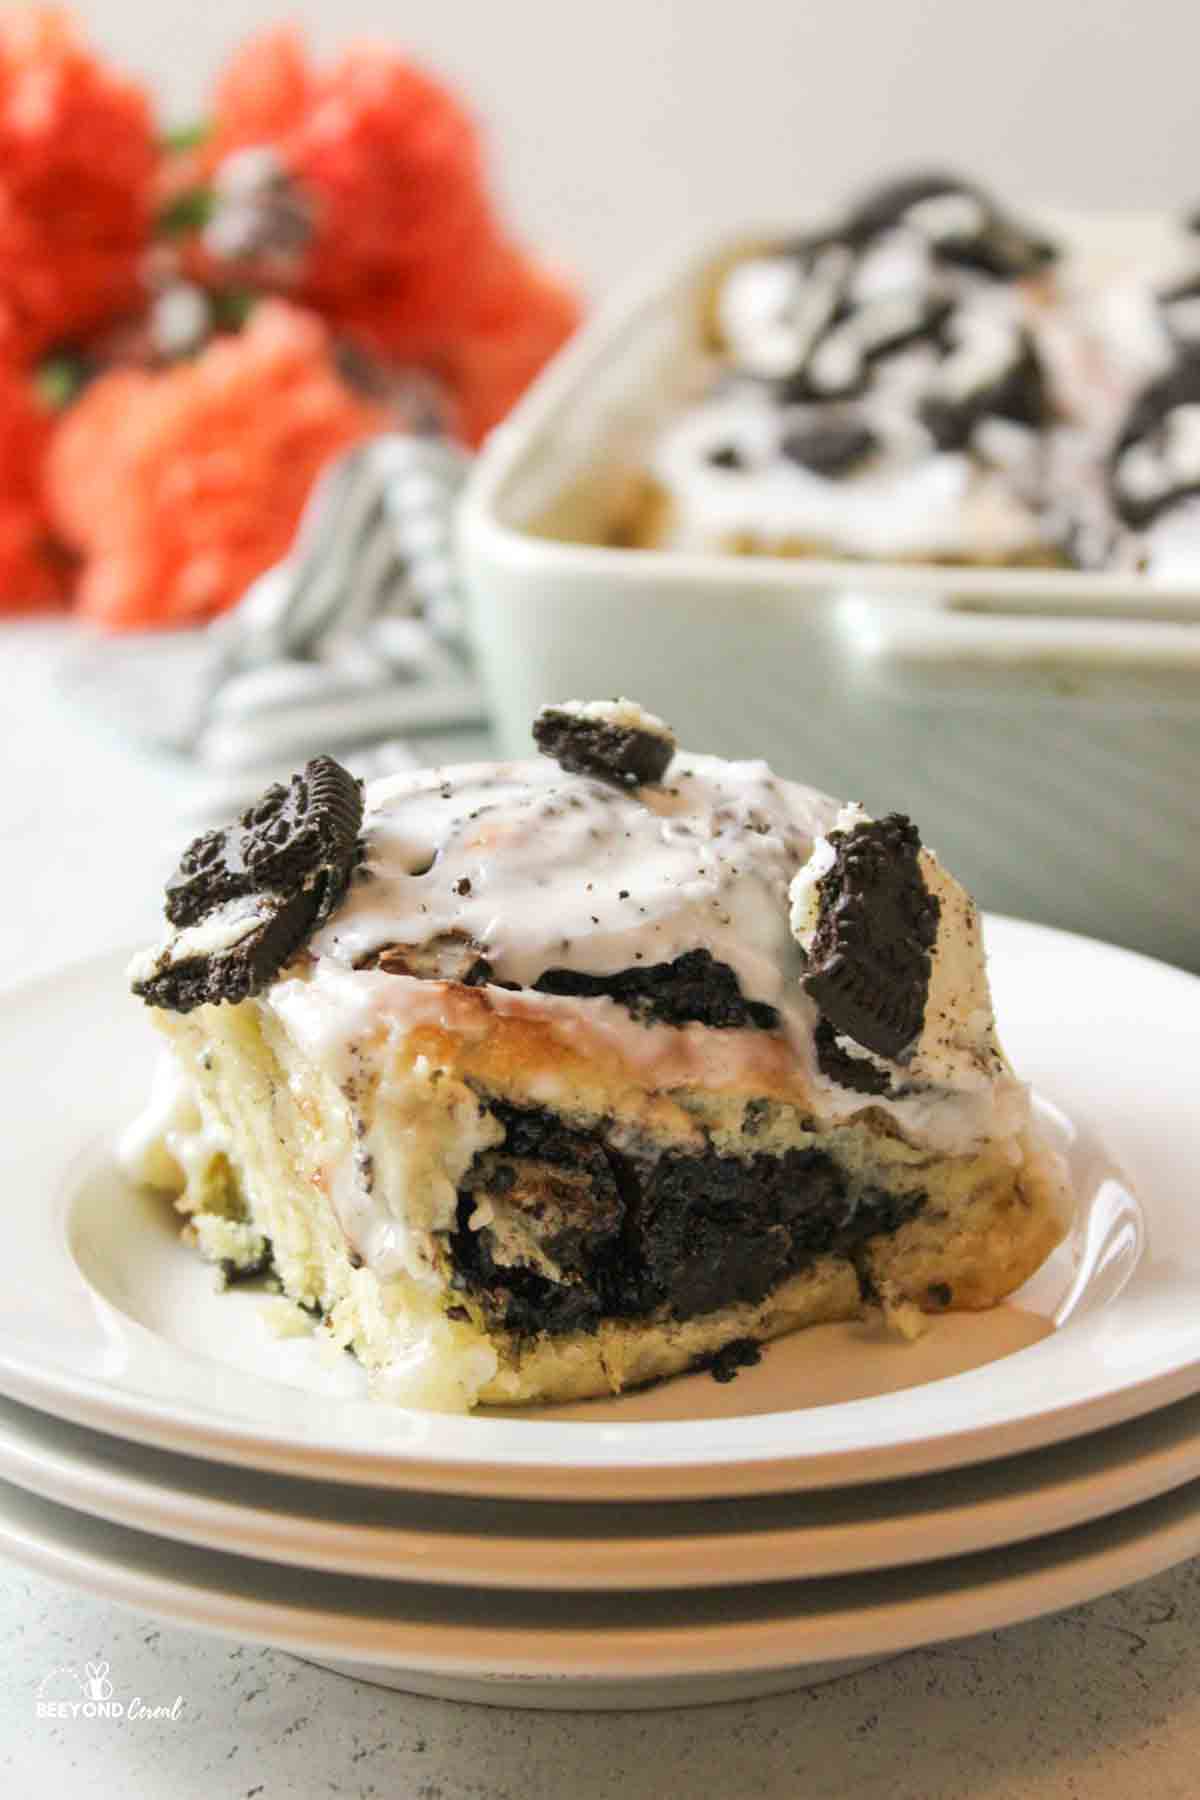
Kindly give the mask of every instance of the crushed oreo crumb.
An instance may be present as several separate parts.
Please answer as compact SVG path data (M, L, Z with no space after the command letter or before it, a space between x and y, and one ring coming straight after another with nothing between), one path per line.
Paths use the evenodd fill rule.
M264 1276L270 1277L276 1274L271 1241L264 1238L262 1249L257 1257L250 1262L240 1263L231 1258L221 1258L217 1265L218 1277L218 1286L220 1290L252 1281Z
M729 1342L719 1350L703 1356L695 1366L699 1369L706 1369L718 1384L728 1384L736 1378L741 1369L758 1365L762 1359L761 1346L752 1338L737 1338Z

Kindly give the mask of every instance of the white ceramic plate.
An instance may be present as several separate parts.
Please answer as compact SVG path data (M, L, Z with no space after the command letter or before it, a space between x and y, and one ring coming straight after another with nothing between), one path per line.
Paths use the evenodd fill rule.
M7 1252L0 1274L0 1391L57 1415L176 1451L315 1477L385 1486L550 1499L677 1499L815 1488L907 1476L1019 1452L1137 1416L1200 1389L1200 1247L1194 1227L1194 1170L1200 1157L1196 1080L1200 1067L1200 982L1112 947L1011 921L993 920L989 935L1001 1026L1016 1064L1079 1131L1071 1149L1081 1211L1076 1238L1021 1295L1021 1308L940 1320L915 1347L871 1342L862 1327L830 1327L784 1339L728 1389L694 1376L618 1401L515 1417L447 1418L359 1400L350 1358L325 1366L309 1341L269 1339L252 1294L214 1295L210 1271L175 1242L168 1209L130 1188L113 1169L110 1144L145 1092L153 1033L124 992L120 958L101 958L8 994L0 1003L0 1084L11 1120L0 1156L0 1218Z
M428 1496L304 1481L185 1458L112 1438L0 1399L0 1477L30 1492L101 1518L194 1545L301 1567L374 1578L531 1590L621 1591L744 1585L895 1568L1027 1540L1098 1519L1200 1478L1200 1396L1070 1443L939 1475L809 1494L705 1502L586 1504Z
M274 1645L402 1687L500 1703L568 1706L659 1705L772 1691L822 1678L832 1663L880 1657L922 1644L1001 1627L1083 1601L1161 1571L1200 1549L1200 1492L1194 1484L1106 1520L1024 1545L904 1570L803 1582L644 1595L529 1594L358 1580L198 1550L93 1519L0 1484L0 1553L47 1576L182 1625Z

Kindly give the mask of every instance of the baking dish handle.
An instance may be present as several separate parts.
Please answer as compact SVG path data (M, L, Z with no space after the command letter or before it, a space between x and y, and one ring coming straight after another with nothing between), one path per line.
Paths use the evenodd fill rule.
M952 596L886 597L856 593L843 596L836 609L838 634L861 682L887 696L913 702L1047 700L1200 707L1200 625L1159 619L1139 620L1008 613L966 608Z

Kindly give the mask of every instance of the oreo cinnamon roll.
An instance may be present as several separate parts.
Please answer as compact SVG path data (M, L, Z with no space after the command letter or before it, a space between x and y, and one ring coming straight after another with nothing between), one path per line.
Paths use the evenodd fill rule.
M272 1264L283 1290L364 1363L381 1397L450 1410L614 1393L701 1366L727 1379L772 1337L883 1304L897 1313L992 1306L1035 1270L1063 1233L1061 1176L1033 1132L1028 1097L997 1041L976 909L905 818L873 819L766 767L679 750L667 725L627 700L544 708L530 760L408 772L358 789L324 765L188 850L169 889L165 941L135 962L133 984L165 1038L179 1105L143 1171L175 1186L188 1237L230 1273Z

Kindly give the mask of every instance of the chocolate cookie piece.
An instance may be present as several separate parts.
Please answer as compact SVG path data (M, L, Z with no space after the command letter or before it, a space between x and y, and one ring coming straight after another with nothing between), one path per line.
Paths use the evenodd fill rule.
M879 821L864 821L848 831L829 833L835 862L817 884L819 911L803 984L834 1031L884 1058L897 1061L921 1034L941 904L925 887L919 863L921 844L917 830L905 816L892 813Z
M937 258L1006 280L1032 275L1058 257L1055 244L1009 217L982 188L943 171L901 178L874 189L851 210L844 229L849 240L864 246L872 237L900 226L908 226L926 236Z
M355 964L356 968L377 967L385 973L407 975L418 978L454 982L467 986L481 986L492 982L492 968L478 946L462 930L452 930L441 934L420 945L390 944Z
M849 473L869 457L877 446L876 434L865 423L846 420L809 424L794 429L783 438L780 448L785 457L814 473L833 479Z
M321 756L309 762L301 774L294 775L288 785L275 784L242 817L242 856L255 884L287 889L317 868L345 868L348 873L353 864L363 810L362 785L330 756Z
M826 1153L813 1148L747 1156L714 1152L637 1155L610 1142L604 1123L582 1129L543 1109L518 1108L491 1097L486 1103L505 1129L505 1142L478 1155L459 1186L456 1227L448 1245L456 1286L478 1303L489 1322L524 1335L595 1329L601 1318L639 1318L655 1313L685 1320L738 1300L754 1305L783 1279L826 1253L849 1254L872 1237L894 1232L926 1204L923 1191L891 1196L871 1186L855 1187ZM561 1280L511 1257L513 1246L499 1243L494 1220L472 1227L481 1198L524 1212L530 1242L540 1242L561 1272Z
M608 975L594 975L566 969L547 969L533 984L538 992L585 997L610 996L641 1022L680 1026L693 1021L715 1029L755 1028L773 1031L780 1024L776 1010L765 1003L750 1001L743 996L735 974L729 966L716 960L706 948L682 953L672 961L636 967Z
M167 886L165 911L174 931L161 948L138 959L131 971L132 990L149 1004L184 1013L201 1004L236 1003L262 990L339 903L361 854L358 836L362 818L362 785L330 757L315 758L286 786L274 785L227 830L206 832L188 847Z
M178 867L166 884L164 911L169 922L180 929L191 926L216 907L229 901L252 893L254 886L241 854L241 836L236 826L222 830L211 830L196 838L183 853Z
M1030 333L1014 326L1010 330L989 320L977 331L966 316L959 325L951 324L952 348L935 376L932 389L921 403L920 417L941 450L956 450L966 445L974 428L985 418L998 417L1038 430L1048 422L1051 412L1045 376Z
M318 869L344 868L347 878L354 861L362 814L362 785L328 755L311 760L287 785L273 784L231 827L202 834L185 851L166 888L165 913L170 924L188 927L228 900L268 889L288 891Z
M556 761L565 772L591 776L626 789L661 781L676 749L674 736L664 722L626 699L606 703L567 703L542 707L534 721L533 736L539 750Z
M1148 386L1137 398L1119 435L1110 460L1109 491L1115 509L1126 524L1140 530L1181 499L1200 492L1200 345L1184 355L1167 374Z
M131 990L148 1005L183 1014L205 1004L236 1003L264 989L316 927L322 902L322 890L317 886L287 894L270 893L239 897L215 909L211 915L175 934L163 949L140 959L131 972Z
M814 1041L818 1063L824 1074L840 1086L855 1092L877 1095L887 1093L892 1085L889 1075L871 1060L852 1055L839 1040L837 1032L828 1018L820 1018L815 1030Z

